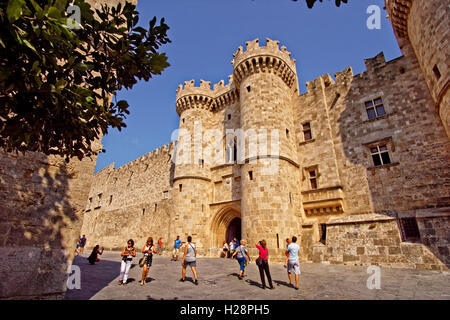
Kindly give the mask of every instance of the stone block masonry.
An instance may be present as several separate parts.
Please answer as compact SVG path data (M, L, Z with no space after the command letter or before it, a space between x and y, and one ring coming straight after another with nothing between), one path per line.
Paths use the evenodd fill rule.
M177 141L117 169L111 165L96 174L88 203L83 230L88 235L89 247L98 244L111 249L123 247L129 237L135 239L140 248L148 236L163 237L168 255L177 234L184 240L189 234L193 236L200 256L218 257L224 240L228 242L234 237L246 239L252 255L256 255L255 243L263 238L267 241L272 261L283 262L286 237L298 236L302 261L444 270L448 269L450 199L448 195L450 183L450 143L415 55L406 55L390 61L385 60L383 53L365 60L367 70L355 76L349 67L333 76L323 75L307 83L307 92L299 93L295 61L285 47L279 48L279 42L268 39L263 47L257 39L246 43L246 51L240 46L234 55L233 72L226 86L223 80L211 87L211 82L201 80L198 87L193 80L187 81L177 89L176 109L180 117L180 134ZM268 136L255 138L248 134L243 140L235 133L239 131L271 132ZM219 154L219 163L208 161L212 150ZM272 134L277 137L276 145L260 143L271 141Z

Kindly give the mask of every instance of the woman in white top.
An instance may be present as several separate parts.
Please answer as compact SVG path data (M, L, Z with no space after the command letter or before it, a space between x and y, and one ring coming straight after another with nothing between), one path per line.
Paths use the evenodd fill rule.
M136 251L134 245L134 241L130 238L127 243L128 245L123 249L121 254L122 258L120 271L119 282L118 284L121 285L126 286L127 284L128 273L129 273L132 264L132 260L136 255Z
M142 277L140 284L142 286L146 284L150 266L152 265L152 262L153 254L156 253L153 242L153 238L149 237L147 240L146 244L142 250L142 253L144 253L144 258L145 260L143 268Z
M223 241L223 250L221 256L221 257L226 258L228 257L229 253L229 249L228 245L226 241Z
M182 261L182 278L179 280L183 282L185 281L185 277L186 271L187 266L190 266L194 276L195 282L194 280L195 285L198 285L198 281L196 267L196 253L195 244L191 242L193 237L189 236L188 236L187 240L188 242L185 246L184 255Z

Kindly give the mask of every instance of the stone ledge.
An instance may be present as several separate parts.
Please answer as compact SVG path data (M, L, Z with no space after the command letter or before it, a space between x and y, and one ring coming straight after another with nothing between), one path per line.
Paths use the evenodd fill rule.
M378 169L381 168L386 168L398 166L401 163L397 162L393 162L395 163L392 163L384 165L377 166L371 167L367 167L367 170L373 171Z
M301 146L305 145L309 143L312 143L316 141L315 139L310 139L299 143L299 146Z
M396 219L396 217L394 216L389 216L387 213L386 215L382 214L375 214L371 213L373 214L364 214L352 215L335 219L331 219L325 224L328 225L351 224L354 223L366 223L382 221L391 221Z

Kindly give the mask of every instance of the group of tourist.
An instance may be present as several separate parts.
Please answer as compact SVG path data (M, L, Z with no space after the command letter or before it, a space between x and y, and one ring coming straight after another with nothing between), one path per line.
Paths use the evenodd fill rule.
M181 263L182 267L182 273L181 282L185 282L186 271L187 267L190 267L194 276L194 284L198 285L198 278L196 266L196 248L191 236L187 236L187 242L183 242L178 235L174 242L174 247L171 261L177 261L180 253L180 248L185 244ZM299 286L299 277L300 271L298 254L300 249L296 242L297 238L293 235L292 239L286 239L286 259L284 265L287 271L290 286L298 290ZM238 277L241 281L245 276L244 274L247 264L251 259L246 244L245 240L238 240L234 237L229 246L225 240L224 243L223 252L225 252L227 257L237 260L240 269ZM266 241L264 239L255 244L259 252L259 255L256 261L259 271L263 289L267 288L274 289L270 272L268 260L268 250ZM149 237L146 242L142 250L143 256L138 263L143 269L140 284L142 286L146 284L154 254L160 254L163 239L159 238L157 247L155 247L152 237ZM118 284L123 286L127 286L128 275L132 265L133 258L136 257L136 251L133 239L129 239L121 254L122 259L120 269L120 274ZM99 261L98 256L102 254L103 250L97 244L88 259L91 264ZM295 287L293 284L293 273L295 276ZM267 278L269 286L266 286L265 275Z

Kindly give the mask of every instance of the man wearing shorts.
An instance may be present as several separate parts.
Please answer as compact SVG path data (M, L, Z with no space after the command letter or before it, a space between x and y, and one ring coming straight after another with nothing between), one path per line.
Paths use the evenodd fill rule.
M295 274L295 280L296 284L295 289L298 290L299 288L299 273L300 275L299 261L298 254L300 249L298 245L297 243L296 245L297 237L293 236L292 238L292 242L288 245L286 253L290 255L289 256L287 263L287 268L289 280L290 285L292 286L292 274Z
M179 254L179 250L182 244L182 242L179 238L181 237L177 236L176 240L174 242L174 248L172 257L171 261L177 261L178 259Z
M80 240L80 251L79 249L80 254L83 254L85 245L86 245L86 240L87 240L84 234L83 236Z

